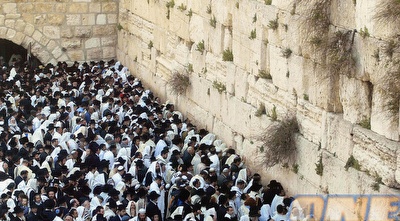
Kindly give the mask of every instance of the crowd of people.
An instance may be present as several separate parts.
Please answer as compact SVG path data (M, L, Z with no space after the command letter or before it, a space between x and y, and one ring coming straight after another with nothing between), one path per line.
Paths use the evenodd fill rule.
M272 179L267 187L262 185L261 176L245 167L245 160L213 134L204 129L197 128L168 102L164 103L150 91L144 89L141 81L129 73L129 69L116 60L68 64L64 62L35 67L20 63L5 64L0 71L0 196L0 220L52 221L57 220L79 221L88 220L98 221L199 220L235 220L239 221L252 220L289 220L288 212L293 199L286 196L281 184ZM297 218L301 217L301 208L299 210Z

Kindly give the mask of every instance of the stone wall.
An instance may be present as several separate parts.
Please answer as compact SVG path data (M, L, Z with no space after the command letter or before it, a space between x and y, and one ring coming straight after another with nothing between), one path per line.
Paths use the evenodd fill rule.
M31 43L31 52L43 63L62 61L68 62L107 59L115 58L116 55L115 50L117 42L118 20L118 1L114 0L37 0L33 1L27 0L2 0L0 6L0 38L9 40L27 49Z
M291 0L273 0L270 6L263 0L199 0L195 1L185 0L120 0L119 23L122 28L118 34L118 44L117 57L138 77L161 97L173 103L196 124L213 132L230 146L236 147L239 153L247 158L247 164L255 171L260 172L268 183L271 178L279 179L291 193L350 193L395 192L400 183L399 138L399 112L398 107L399 79L389 74L398 72L398 39L393 37L400 27L396 22L377 20L375 16L383 0L376 1L362 0L313 0L309 1ZM297 151L295 161L266 168L263 163L266 158L258 140L273 121L270 116L276 112L279 121L290 115L296 116L301 131L296 135ZM175 72L189 72L190 86L182 95L174 96L168 83ZM361 164L358 170L351 168L345 169L345 165L351 155ZM233 53L233 62L223 60L223 52L229 48ZM316 166L321 158L324 170L322 175L316 174ZM265 106L267 114L255 114L261 106Z

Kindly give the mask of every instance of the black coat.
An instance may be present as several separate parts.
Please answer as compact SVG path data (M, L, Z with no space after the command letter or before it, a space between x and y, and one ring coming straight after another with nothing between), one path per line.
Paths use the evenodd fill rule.
M146 211L146 215L152 219L153 219L154 215L158 215L159 219L161 220L162 216L161 218L161 212L158 207L157 204L156 204L151 201L147 204Z

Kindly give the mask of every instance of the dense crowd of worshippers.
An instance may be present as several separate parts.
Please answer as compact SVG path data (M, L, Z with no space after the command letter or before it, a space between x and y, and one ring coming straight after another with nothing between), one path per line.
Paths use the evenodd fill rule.
M50 221L55 220L79 221L90 220L96 221L201 220L211 221L230 220L244 221L249 220L289 220L288 212L293 199L286 196L282 185L274 180L270 181L268 186L262 186L260 175L245 168L244 159L214 135L206 130L197 128L168 102L164 103L150 91L143 88L141 81L130 74L128 69L115 60L68 65L62 62L36 67L17 62L2 67L0 71L0 196L0 220ZM302 217L299 209L297 218Z

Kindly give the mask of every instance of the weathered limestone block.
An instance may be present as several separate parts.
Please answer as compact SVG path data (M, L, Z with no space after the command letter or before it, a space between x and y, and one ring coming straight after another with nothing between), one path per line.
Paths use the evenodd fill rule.
M81 61L85 60L85 57L82 50L69 50L68 49L67 54L70 59L70 60L75 61Z
M56 48L57 47L59 47L58 41L57 43L55 40L50 40L48 44L47 43L46 48L50 51Z
M190 40L194 42L195 42L195 44L203 40L205 41L205 45L207 45L207 41L205 30L204 30L208 24L204 18L197 15L198 14L193 14L193 16L192 16L189 24L189 28ZM207 46L206 49L207 51Z
M235 3L231 1L227 0L222 0L220 1L213 1L211 6L212 8L212 13L215 17L222 25L227 26L232 26L232 13Z
M253 128L251 124L251 118L254 117L254 107L246 103L241 102L240 99L235 98L237 97L232 97L227 103L227 114L223 116L224 122L231 128L243 128L239 131L246 137L250 137L255 133ZM230 121L226 119L235 119L234 121L230 120Z
M21 14L6 14L6 19L16 19L21 17Z
M69 4L68 5L68 13L87 13L88 11L88 4L86 3L71 3Z
M66 28L62 28L60 31L61 38L65 39L69 39L74 37L73 28L71 27L64 27Z
M98 25L102 25L107 24L107 15L105 14L98 14L96 20L96 24Z
M115 2L106 2L102 4L102 12L104 13L113 12L117 12L118 10L118 4Z
M59 39L60 37L60 27L58 26L44 26L43 29L43 34L47 37L51 39Z
M33 11L34 7L35 6L31 3L20 3L17 5L18 9L17 9L19 13L29 13Z
M97 59L106 59L115 58L116 56L116 51L115 47L102 47L103 51L102 57L98 57Z
M326 150L330 153L334 155L338 158L343 162L346 162L349 157L352 153L353 149L353 124L343 119L341 115L329 113L324 112L323 117L323 126L322 124L323 132L321 142L321 148Z
M54 12L60 13L64 13L63 14L67 12L68 4L69 3L57 3L59 4L55 4L55 8Z
M247 96L249 89L248 77L249 78L253 77L251 76L244 70L238 67L236 67L236 69L234 73L228 73L228 78L230 78L230 74L234 74L234 78L233 76L234 82L234 87L235 97L237 97L239 99L245 99Z
M353 50L353 57L356 61L355 66L355 78L365 81L369 81L371 75L373 79L375 74L379 72L379 69L386 69L379 64L385 62L379 62L379 60L373 56L375 53L379 52L381 46L382 48L382 42L377 39L368 37L363 38L358 34L355 35L353 48L357 48L357 50Z
M102 25L100 26L93 26L93 35L96 36L106 36L115 35L116 33L116 29L115 25Z
M47 21L49 25L62 25L64 21L65 16L62 14L48 14L47 17Z
M50 53L56 58L62 57L61 56L63 53L62 49L58 46Z
M112 46L116 45L117 41L115 38L115 37L108 36L106 37L102 37L101 40L101 45L104 46Z
M4 15L0 15L0 25L3 26L5 22L5 16Z
M78 26L74 28L74 36L80 38L88 38L92 36L92 27L90 26ZM93 35L95 31L93 28ZM93 27L94 28L97 26Z
M398 134L399 120L398 122L399 115L391 112L389 106L390 99L387 94L386 89L382 89L382 88L378 86L374 87L374 91L372 95L371 121L371 130L392 140L399 141L399 132Z
M61 43L62 47L69 49L77 49L81 47L81 40L79 39L63 39Z
M81 25L81 15L79 14L67 14L66 17L66 23L68 26Z
M288 59L282 56L282 49L273 45L269 45L269 49L270 59L269 64L270 62L270 73L272 77L272 80L274 84L275 85L281 89L287 91L288 89L288 80L286 76L288 71L289 71L288 66L288 60L290 60L290 58Z
M220 137L224 137L224 143L225 141L227 145L231 145L233 140L233 136L232 129L230 128L223 122L216 118L215 117L213 124L212 132L213 131L218 132L219 135L216 137L222 136Z
M15 3L5 3L3 4L2 5L2 14L16 14L17 12L17 4Z
M16 21L15 26L15 30L21 32L23 32L25 28L26 23L22 20L20 19Z
M13 29L15 28L15 20L11 19L6 19L5 22L5 27L7 27Z
M45 13L52 12L54 8L55 3L43 2L37 2L39 3L35 3L34 12L41 14L41 13Z
M117 24L118 20L118 15L116 14L107 14L107 20L108 24Z
M331 0L331 5L330 9L331 9L330 19L332 23L336 26L343 27L347 29L352 29L357 26L356 25L356 12L356 6L353 1L347 1L333 0L332 2Z
M305 89L304 85L306 84L304 81L305 73L305 69L303 65L307 62L303 57L293 54L292 54L290 58L289 60L288 58L288 69L285 75L288 79L288 88L287 92L291 94L295 93L298 96L304 94ZM274 63L271 64L274 65Z
M95 14L83 14L82 17L82 25L95 25L96 21L95 16L96 18Z
M86 40L84 44L85 44L85 48L87 49L89 48L93 48L100 47L101 44L100 39L101 38L91 38L87 40Z
M323 122L322 113L323 113L322 109L312 105L311 104L300 99L298 101L297 111L296 116L299 123L299 125L300 133L308 140L316 144L318 144L321 142L321 138L323 133L322 122Z
M210 99L210 96L212 88L212 82L207 81L203 78L193 73L190 77L190 84L191 82L190 88L194 88L193 89L188 91L186 95L190 101L191 100L196 105L200 105L202 109L204 109L208 108L208 102L202 102ZM191 108L189 108L188 112L191 112Z
M189 18L185 13L180 11L181 10L175 10L174 8L174 13L171 13L170 15L170 19L169 30L172 32L174 32L174 34L187 41L189 41L190 37L189 32Z
M28 36L32 36L33 32L34 34L35 28L32 24L26 24L24 31L24 34Z
M17 33L13 36L12 40L14 43L19 45L20 44L21 44L25 36L22 32L15 32Z
M371 105L372 89L368 83L352 78L350 78L345 75L340 75L340 100L343 106L343 118L351 122L351 123L355 123L359 122L363 120L370 119Z
M395 173L398 167L397 164L397 152L400 146L398 142L390 141L382 136L378 135L372 131L356 126L353 131L354 135L353 137L354 145L353 154L354 158L358 160L362 168L368 170L371 175L373 176L377 175L382 178L382 182L386 185L397 188L400 186L395 177Z
M89 12L92 13L100 13L101 11L101 3L91 3L89 6Z

